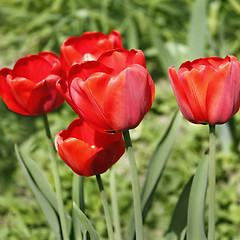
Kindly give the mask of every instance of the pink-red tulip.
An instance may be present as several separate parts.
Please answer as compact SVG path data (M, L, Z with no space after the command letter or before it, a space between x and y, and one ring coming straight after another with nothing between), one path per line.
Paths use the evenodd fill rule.
M36 115L50 112L61 105L63 103L64 99L58 91L56 87L56 82L62 78L62 72L61 63L58 57L53 52L43 52L36 55L28 55L27 57L23 57L18 60L12 69L4 68L0 70L0 94L3 100L9 109L17 113L25 115Z
M125 150L125 145L122 138L122 134L120 133L111 134L99 132L88 126L86 122L79 118L72 122L69 126L67 130L63 130L58 133L55 138L55 144L58 152L60 156L63 160L73 171L79 175L88 176L97 175L103 173L108 170L111 166L117 162L123 154Z
M79 63L90 60L95 60L103 53L108 50L111 50L117 48L122 48L122 42L120 33L113 29L108 36L102 33L98 32L86 32L79 37L71 37L65 40L61 46L60 59L67 74L74 63Z
M188 61L182 64L177 73L173 66L169 68L169 78L180 110L187 120L193 123L202 124L221 124L226 122L233 117L234 114L239 110L240 104L240 64L234 56L226 56L225 60L219 57L203 58L197 59L191 62Z
M66 100L79 116L80 116L89 124L100 131L119 132L137 127L145 115L149 110L153 102L155 90L153 81L146 69L146 64L144 54L139 50L132 50L130 51L123 49L109 51L100 56L97 61L88 61L79 65L75 65L70 69L68 81L60 80L57 84L58 89L64 96Z

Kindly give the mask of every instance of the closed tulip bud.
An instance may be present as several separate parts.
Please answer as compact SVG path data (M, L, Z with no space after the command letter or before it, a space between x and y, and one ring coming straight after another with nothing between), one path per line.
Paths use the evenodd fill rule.
M187 120L193 123L202 124L208 124L212 125L217 124L223 124L229 120L238 112L240 105L240 64L234 56L226 56L225 60L218 57L203 58L197 59L191 62L186 62L182 64L177 72L176 71L173 66L169 68L169 78L180 110Z

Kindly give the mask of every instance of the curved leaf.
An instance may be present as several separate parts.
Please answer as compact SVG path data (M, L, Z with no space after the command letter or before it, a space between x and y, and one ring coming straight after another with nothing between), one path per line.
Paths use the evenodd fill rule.
M167 232L167 240L173 239L180 240L184 232L185 235L185 231L187 224L187 217L189 198L190 192L193 179L193 177L191 177L185 186L179 198L172 216L171 222L169 228Z
M99 240L99 238L94 228L89 220L86 216L78 207L74 201L73 203L73 209L80 223L79 227L81 228L83 234L85 235L86 231L90 234L90 236L91 240Z
M42 209L45 216L48 221L51 228L55 234L58 240L59 239L60 240L61 238L61 233L59 221L55 211L54 210L42 193L41 193L36 185L23 160L21 156L17 145L15 143L15 150L17 157L17 158L22 169L26 179L29 185L38 201Z
M204 216L206 193L207 189L208 173L208 156L209 155L205 154L200 162L196 172L194 176L190 194L189 201L188 211L187 230L187 239L190 240L194 239L195 240L207 240L204 228Z

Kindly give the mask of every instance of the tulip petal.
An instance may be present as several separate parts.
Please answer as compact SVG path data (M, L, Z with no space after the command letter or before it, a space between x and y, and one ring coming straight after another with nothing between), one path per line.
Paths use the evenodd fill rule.
M75 138L70 138L66 140L61 142L58 141L58 149L61 149L59 150L58 151L60 156L67 165L69 165L72 170L76 173L80 175L89 176L89 172L91 168L91 159L96 153L97 152L86 143Z
M111 76L107 74L98 72L98 73L92 75L85 83L82 79L78 78L74 78L70 86L70 93L73 100L75 106L79 106L77 109L79 115L91 125L93 125L100 130L111 131L112 129L105 117L103 113L102 107L104 99L104 93ZM96 96L93 94L97 94Z
M64 98L66 101L71 107L78 115L81 115L78 110L78 108L75 104L70 95L69 89L69 85L67 80L65 79L61 79L57 81L56 85L57 89Z
M186 94L185 87L182 83L174 67L172 66L171 66L168 73L171 85L179 107L181 111L185 118L191 122L195 122L195 117L194 119L193 111L190 105L190 103L188 99L188 95Z
M15 99L19 106L20 106L24 109L29 113L27 108L29 101L30 96L35 86L35 83L25 78L16 78L9 81L8 82L8 83L11 89L11 91Z
M129 53L129 51L125 49L116 49L118 50L114 50L108 51L103 54L99 57L97 61L100 62L106 66L113 69L118 73L122 71L126 67L126 63Z
M240 67L237 62L233 62L224 65L223 67L220 66L217 73L216 72L215 79L209 85L207 98L208 108L209 119L209 123L212 124L220 123L228 121L239 109L240 93L239 91L240 87Z
M209 82L211 82L214 77L216 71L211 68L201 65L201 66L197 68L193 68L191 71L187 71L186 72L184 68L178 71L178 75L181 80L186 92L190 93L187 95L194 117L195 121L203 123L207 121L208 119L208 115L206 103L206 98Z
M27 107L28 107L28 111L33 114L36 113L38 114L43 113L47 113L52 111L63 103L64 99L61 94L57 91L56 87L56 83L60 77L56 75L50 75L44 80L43 80L37 84L35 86L30 95Z
M109 83L105 96L104 113L110 124L115 131L124 131L128 129L135 128L141 121L146 113L151 107L153 100L154 93L155 89L151 77L145 68L137 64L127 68L123 71L116 77L112 79Z
M142 51L141 50L133 49L129 52L129 53L128 57L126 61L126 65L127 67L132 65L133 64L138 64L144 67L145 69L146 67L146 62L145 57Z
M122 48L122 42L121 35L118 31L114 30L112 30L109 34L109 36L108 36L110 43L111 41L112 47L113 49L120 48Z
M3 100L9 109L20 114L26 115L30 115L28 113L22 105L17 102L13 94L10 86L9 85L9 81L8 79L12 77L7 75L11 73L11 70L6 68L1 70L0 71L0 94Z
M13 78L15 78L19 77L28 79L36 83L40 82L41 80L46 78L50 73L51 75L52 68L51 64L48 61L41 57L37 55L29 55L31 56L24 57L19 59L16 63L14 67L12 72Z

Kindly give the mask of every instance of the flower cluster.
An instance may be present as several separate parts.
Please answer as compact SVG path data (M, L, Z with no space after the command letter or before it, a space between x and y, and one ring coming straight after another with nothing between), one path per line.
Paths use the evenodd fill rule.
M145 58L141 50L127 50L122 47L122 41L120 33L114 30L108 35L97 32L87 32L79 37L69 37L62 45L60 49L60 58L51 52L42 52L37 55L29 55L18 60L12 69L4 68L0 70L0 95L9 109L17 113L25 115L36 115L49 113L61 105L65 99L80 118L73 121L67 129L58 133L55 139L55 144L61 158L79 175L90 176L102 173L112 166L123 154L125 150L121 132L137 127L150 108L153 102L155 90L153 81L146 68Z

